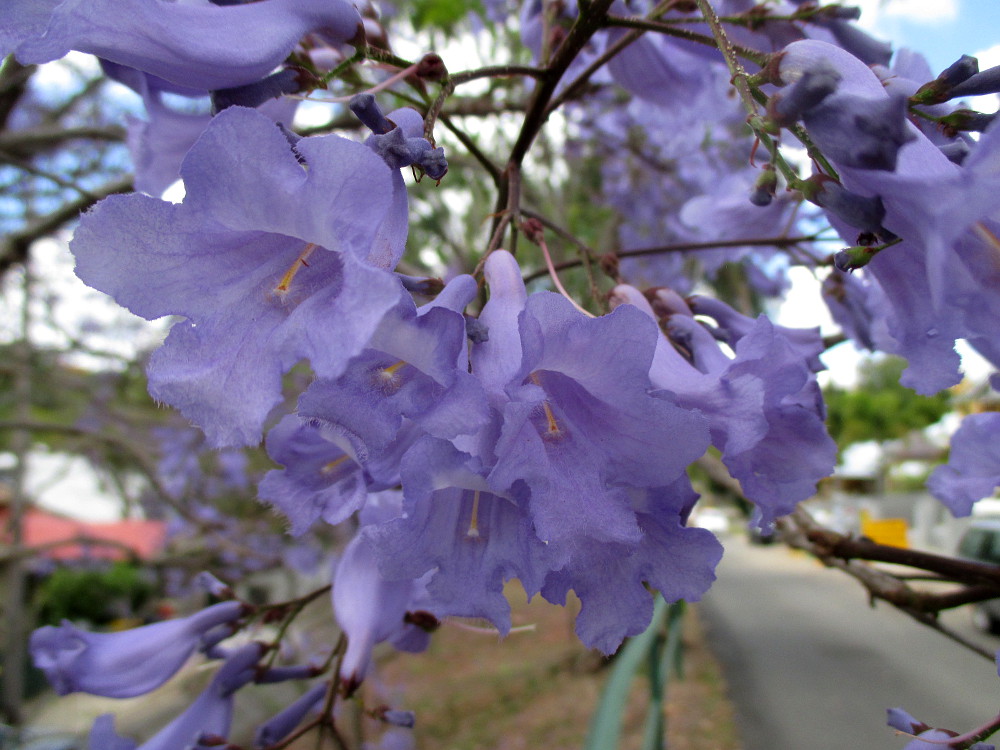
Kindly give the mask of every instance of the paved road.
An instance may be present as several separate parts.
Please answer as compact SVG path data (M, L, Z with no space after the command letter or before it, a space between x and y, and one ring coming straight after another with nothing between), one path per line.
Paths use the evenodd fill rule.
M967 731L994 715L1000 706L1000 685L995 666L883 604L872 610L861 587L850 579L782 546L751 547L739 536L725 538L726 553L716 582L700 607L712 647L723 665L747 750L900 750L906 742L885 725L885 708L899 706L932 725ZM948 617L971 635L967 612L953 612ZM980 635L992 649L1000 648L1000 640Z

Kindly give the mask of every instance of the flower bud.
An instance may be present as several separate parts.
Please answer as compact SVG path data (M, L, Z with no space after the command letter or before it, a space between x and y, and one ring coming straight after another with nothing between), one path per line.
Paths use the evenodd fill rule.
M749 199L752 204L757 206L764 207L769 206L775 195L778 182L777 175L773 165L768 164L764 167L762 172L755 182L753 189L750 194Z

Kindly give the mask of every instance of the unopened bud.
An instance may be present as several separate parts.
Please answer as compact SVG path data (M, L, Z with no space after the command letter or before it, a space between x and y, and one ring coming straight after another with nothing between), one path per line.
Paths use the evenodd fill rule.
M985 95L989 94L1000 93L1000 66L996 66L970 76L956 85L951 89L949 98Z
M949 87L953 87L963 82L979 72L979 66L977 58L967 55L962 55L959 59L940 74L937 79Z
M440 56L433 52L425 54L423 58L418 62L416 73L418 77L433 81L441 80L448 76L448 72L443 60Z
M235 598L235 594L230 586L208 571L201 571L195 578L195 583L200 587L213 596L222 600Z
M828 5L818 9L817 17L833 20L858 20L861 16L861 8L856 6L832 5Z
M350 109L360 121L374 133L379 134L387 133L395 127L384 115L373 94L367 93L360 93L351 98L349 105Z
M481 344L489 341L489 328L478 319L465 314L466 330L467 338L474 344Z
M754 205L764 207L769 206L775 195L778 182L777 174L772 164L766 164L756 181L749 197L750 202Z
M843 249L835 254L833 258L834 267L843 272L850 272L866 266L880 249L876 246L857 245Z
M382 721L393 726L411 729L415 726L415 712L393 709L384 706L376 709L376 717Z
M946 115L939 120L945 135L951 137L962 131L969 131L982 132L996 119L997 113L987 114L968 109L957 109Z
M286 708L258 728L255 735L254 748L261 748L268 747L276 744L289 735L302 720L324 697L328 689L328 683L323 682L315 685Z
M544 226L540 220L534 218L530 218L523 221L520 227L526 238L537 245L543 238L544 230Z
M616 279L619 277L619 272L620 260L617 254L613 253L606 253L598 257L598 262L601 269L609 278Z

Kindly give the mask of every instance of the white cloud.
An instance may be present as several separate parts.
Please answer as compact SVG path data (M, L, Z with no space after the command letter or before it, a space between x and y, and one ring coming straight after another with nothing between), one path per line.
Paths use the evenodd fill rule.
M852 4L859 6L862 10L861 25L870 29L879 25L880 21L887 19L900 20L929 25L956 21L959 14L959 0L860 0Z
M1000 65L1000 44L998 44L975 53L974 55L979 61L980 70L984 70L988 68Z
M957 20L958 14L958 0L889 0L884 6L883 11L887 16L905 18L913 22L930 24Z
M973 53L973 56L977 58L979 62L979 68L981 71L996 66L1000 66L1000 43L983 50ZM971 107L979 111L988 113L996 111L1000 108L1000 97L996 93L982 96L969 98L967 102Z

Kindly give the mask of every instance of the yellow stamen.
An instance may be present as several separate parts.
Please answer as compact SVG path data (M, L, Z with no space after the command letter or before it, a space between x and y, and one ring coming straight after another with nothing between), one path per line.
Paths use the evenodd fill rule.
M993 251L994 266L1000 267L1000 239L986 227L983 223L977 222L974 226L974 230L986 243L990 245Z
M547 400L543 400L542 406L546 416L547 424L546 436L553 437L560 435L562 430ZM537 373L532 373L530 376L531 381L537 386L542 387Z
M307 261L318 246L313 243L309 243L303 250L285 273L278 284L274 289L274 294L280 298L284 298L287 294L294 278L301 268L309 265Z
M478 515L480 491L475 489L473 499L473 505L469 527L466 533L466 536L472 538L477 538L480 536L478 528Z
M377 369L375 375L379 387L390 390L393 392L399 388L401 384L398 377L398 371L407 365L407 362L401 360L389 366Z
M340 464L341 464L349 457L345 454L321 467L320 472L323 475L328 475L334 472Z

